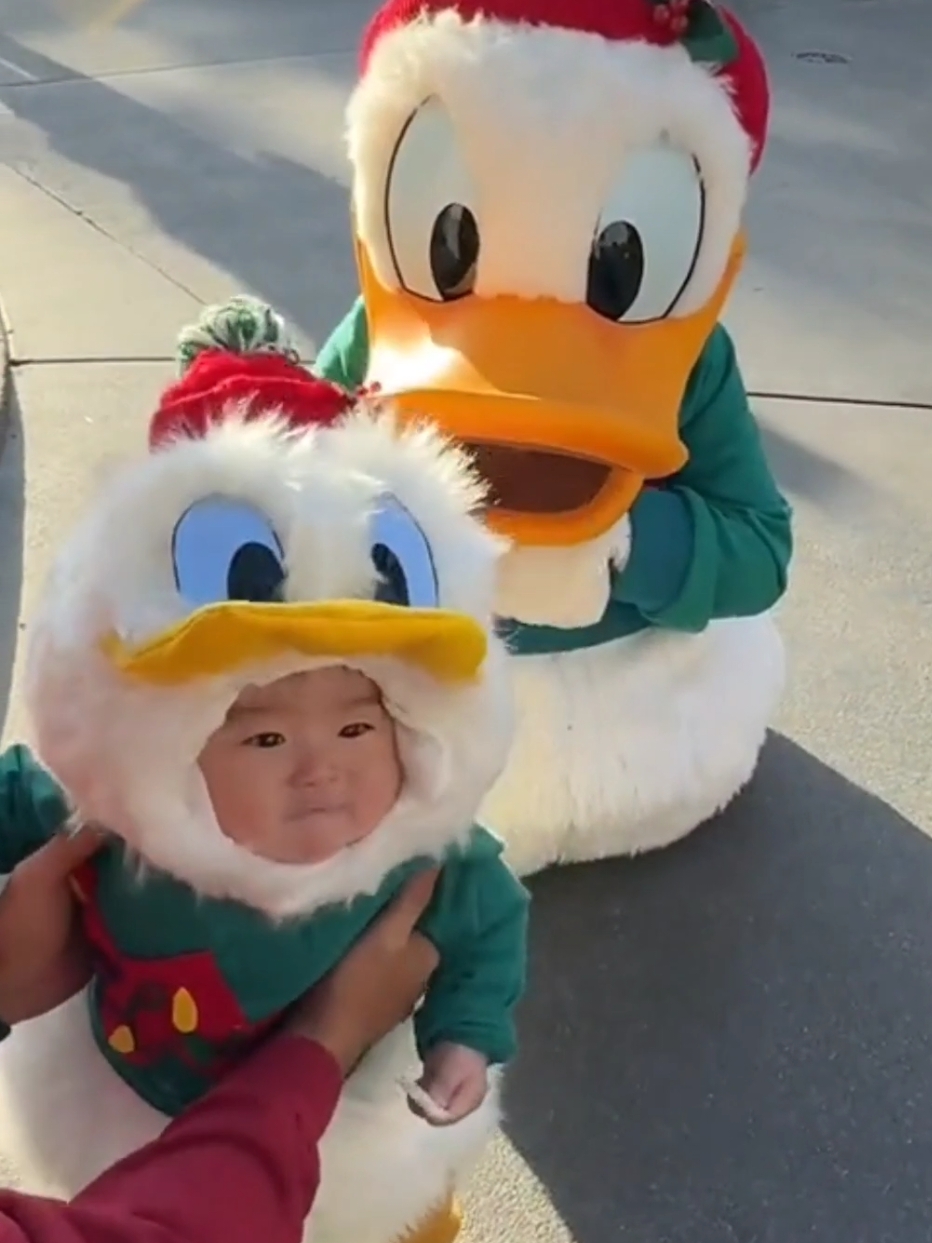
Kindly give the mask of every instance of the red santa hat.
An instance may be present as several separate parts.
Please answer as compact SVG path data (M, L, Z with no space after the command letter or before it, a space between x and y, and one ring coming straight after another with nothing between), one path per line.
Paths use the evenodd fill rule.
M206 308L197 322L181 332L177 348L181 378L165 390L149 425L149 442L152 449L178 438L199 438L233 411L247 419L274 415L295 429L330 425L353 406L353 399L340 388L311 374L301 363L283 320L267 304L247 296L238 296L221 305Z
M419 20L430 20L443 13L454 14L462 23L481 21L521 27L542 27L594 35L612 42L644 42L659 47L681 45L695 60L707 65L730 98L735 113L750 142L752 170L758 164L764 147L769 115L769 88L763 56L746 30L732 14L708 0L387 0L374 14L364 33L360 51L360 70L364 76L374 51L386 35Z

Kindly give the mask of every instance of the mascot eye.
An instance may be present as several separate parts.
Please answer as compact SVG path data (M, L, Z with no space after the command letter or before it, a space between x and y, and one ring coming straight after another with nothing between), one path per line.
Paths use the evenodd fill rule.
M176 585L182 598L194 608L225 601L276 602L282 600L286 576L282 547L268 519L258 510L244 502L222 497L212 497L196 502L181 516L174 530L172 551Z
M393 497L387 496L382 498L371 521L370 532L371 558L379 579L375 594L376 601L403 607L434 608L438 606L439 596L438 583L431 548L423 532L409 512Z
M388 241L399 282L408 292L435 301L449 301L466 296L474 290L480 246L476 209L477 194L471 177L460 153L452 121L440 101L432 97L411 116L399 138L390 163L386 187L385 212Z
M635 153L613 186L598 221L589 260L586 303L599 314L614 321L645 322L669 316L691 278L698 255L704 224L704 192L698 167L692 158L670 147L660 146Z

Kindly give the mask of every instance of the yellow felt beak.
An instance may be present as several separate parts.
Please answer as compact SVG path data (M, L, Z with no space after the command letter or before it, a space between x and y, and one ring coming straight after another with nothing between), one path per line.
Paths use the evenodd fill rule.
M104 652L122 673L155 686L172 687L233 672L242 666L291 654L335 660L386 656L419 667L441 682L457 683L475 680L485 659L487 642L484 630L468 616L443 610L413 609L367 601L338 601L307 605L287 604L218 603L201 609L141 646L126 646L115 634L104 640Z
M687 454L679 434L679 413L688 379L740 269L745 243L739 236L720 284L707 304L689 316L641 324L613 323L584 306L552 300L470 296L442 304L382 286L360 241L355 247L367 312L370 348L369 382L378 384L403 418L431 417L448 433L472 449L494 495L489 525L523 544L568 545L590 540L609 529L630 507L646 479L665 477L683 467Z

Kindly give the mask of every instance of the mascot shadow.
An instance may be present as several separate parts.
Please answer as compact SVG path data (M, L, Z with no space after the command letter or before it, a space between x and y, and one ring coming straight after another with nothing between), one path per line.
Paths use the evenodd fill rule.
M25 493L23 439L19 408L11 377L7 377L7 389L3 389L4 380L0 377L0 731L8 715L18 632L23 566L23 538Z
M756 781L724 815L678 846L658 855L555 871L534 879L531 985L522 1013L522 1050L506 1092L506 1136L543 1184L576 1243L605 1243L616 1238L644 1243L882 1243L932 1239L932 917L932 842L886 805L844 780L782 736L768 742Z
M802 499L839 518L870 513L880 504L889 502L870 480L857 474L845 465L834 461L823 453L800 443L787 434L768 425L766 415L755 409L769 463L784 491L794 499Z

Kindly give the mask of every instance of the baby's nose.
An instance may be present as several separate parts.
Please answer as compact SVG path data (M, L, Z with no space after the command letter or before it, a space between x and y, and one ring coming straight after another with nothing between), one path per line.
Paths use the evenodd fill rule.
M303 757L300 761L295 776L299 784L311 786L324 786L332 784L338 779L338 773L336 767L323 756L310 754Z

